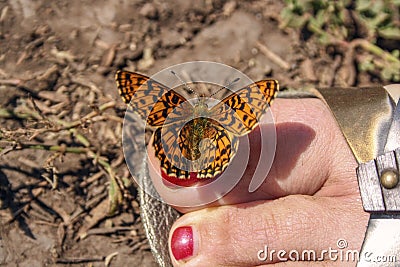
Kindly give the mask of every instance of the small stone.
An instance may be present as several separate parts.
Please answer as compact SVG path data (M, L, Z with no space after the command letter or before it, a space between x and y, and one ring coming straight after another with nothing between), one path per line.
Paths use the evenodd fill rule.
M272 68L270 65L265 65L263 71L264 75L267 76L271 76L272 74L273 69Z
M147 70L153 65L155 60L154 59L152 53L153 53L151 48L150 47L143 49L143 57L138 63L138 69L143 70Z
M119 31L122 32L128 32L132 30L132 24L123 24L119 26Z
M186 41L184 37L178 32L174 30L171 30L163 35L162 42L163 45L167 47L177 47L185 43Z
M233 13L236 8L236 1L230 1L226 3L225 3L223 7L223 15L225 16L229 16Z
M137 49L137 44L135 43L130 43L129 46L129 50L134 51Z
M254 67L256 64L256 60L253 58L251 58L248 62L248 67Z
M139 14L146 17L147 18L152 19L156 19L158 16L158 11L153 4L149 3L147 3L140 9Z

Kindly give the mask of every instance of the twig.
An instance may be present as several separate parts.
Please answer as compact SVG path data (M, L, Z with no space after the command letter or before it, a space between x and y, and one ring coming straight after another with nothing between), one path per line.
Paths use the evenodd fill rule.
M400 64L400 60L391 54L377 46L364 39L355 39L353 40L349 43L345 41L339 40L333 36L311 23L308 25L308 29L313 32L321 36L327 37L326 38L326 42L330 44L333 44L346 46L350 46L354 48L358 46L376 55L381 57L386 60L397 64Z
M45 225L53 227L58 227L59 225L59 223L54 223L46 221L40 220L35 220L35 222L36 224Z
M50 209L48 207L44 207L40 205L34 201L31 201L29 207L30 205L30 216L37 217L41 220L43 221L54 222L56 218L55 217L55 216L58 217L58 214L52 210L49 211L48 209Z
M9 119L13 118L20 119L27 119L29 118L40 119L40 118L39 114L33 112L31 113L27 113L15 112L12 110L1 108L0 111L0 118L4 118Z
M16 142L9 141L14 148L14 150L31 149L54 151L64 153L86 153L89 158L93 159L95 164L99 164L106 172L110 179L109 198L110 196L110 206L109 213L113 213L121 202L123 197L120 189L113 169L107 159L96 153L90 149L90 143L84 136L77 133L75 129L71 129L77 138L85 147L68 147L65 145L55 145L35 144ZM6 151L11 151L10 149L6 149ZM4 150L0 147L0 151Z
M86 211L87 210L90 210L96 207L97 206L107 197L108 194L109 193L104 191L98 194L86 202L84 207Z
M105 263L105 267L109 267L112 260L112 259L118 255L118 252L113 252L115 253L112 253L106 257L105 261L104 265Z
M288 70L290 69L290 65L280 57L269 49L264 45L258 41L257 40L256 45L261 52L268 58L280 67L284 69L284 70Z
M123 196L120 188L117 182L117 177L116 177L113 169L107 160L103 160L92 152L93 153L89 153L89 157L92 157L99 161L98 162L105 170L107 172L110 179L109 194L110 203L109 208L109 214L113 214L117 209L119 205L122 201L123 200Z
M361 47L367 51L368 51L376 55L381 57L386 60L397 64L400 64L400 60L391 54L385 51L379 47L371 43L366 40L362 39L354 39L350 44L351 46L356 47L358 46Z
M119 226L121 227L103 228L97 228L91 229L86 232L86 236L93 235L104 235L111 234L124 231L129 231L136 230L135 227L127 227Z
M40 190L33 192L32 193L31 197L23 204L21 208L20 208L12 214L12 217L6 221L6 224L12 223L25 209L27 205L28 205L34 200L42 194L43 192L42 188L40 188Z
M69 129L77 127L99 115L104 111L110 108L111 108L115 107L115 103L113 100L102 105L96 110L91 112L80 119L72 122L67 122L59 119L54 121L56 123L60 125L62 126L60 126L46 129L41 129L35 130L39 133L50 132L58 132L64 130L69 130Z
M99 256L101 257L85 258L72 258L70 259L66 258L62 259L58 259L57 258L56 263L65 264L77 264L82 263L95 262L104 261L106 257L104 256Z
M64 130L69 130L84 147L69 147L65 145L52 145L29 143L20 142L17 140L6 141L8 144L7 148L0 148L0 153L4 154L13 150L31 149L44 150L65 153L72 153L81 154L85 153L87 157L93 159L93 164L97 165L107 173L110 181L109 192L109 210L108 214L113 214L123 200L123 196L118 182L119 178L116 175L108 159L102 156L97 152L92 150L90 142L85 136L79 133L76 127L80 126L87 121L112 118L116 120L115 116L111 117L106 115L100 116L101 113L110 108L114 108L116 104L113 100L104 104L80 119L72 122L67 122L59 119L51 120L50 124L55 126L50 128L34 129L30 129L23 131L23 135L32 132L31 139L42 133L51 132L58 132ZM13 137L16 131L11 134L2 130L3 135L10 135L9 140ZM14 149L9 149L10 146Z
M104 173L102 170L97 173L91 176L90 178L86 179L79 184L80 189L81 188L85 188L88 185L101 178L104 174ZM71 189L73 189L72 187Z
M49 121L46 116L45 117L42 113L42 110L40 110L33 98L30 96L29 95L29 99L35 111L40 117L43 120L47 122L49 122Z
M58 184L59 180L57 173L58 173L57 168L53 166L49 167L48 166L49 172L51 169L51 174L52 178L48 177L47 175L43 174L40 176L42 177L52 186L52 190L54 190L58 188ZM55 153L49 158L54 157L54 158L60 155L60 153ZM46 161L48 161L47 159Z
M68 78L70 78L71 82L79 85L83 87L89 88L91 90L101 95L102 93L102 92L93 82L81 80L80 78L76 78L75 76L72 76Z
M22 81L19 79L0 79L0 84L6 85L10 85L17 86L22 84Z
M147 239L145 239L141 241L136 243L137 244L134 244L130 250L133 252L137 250L144 245L148 244L148 243Z
M88 186L90 184L101 178L104 174L105 175L107 174L103 171L105 170L100 170L100 171L90 177L91 178L86 179L79 184L79 188L84 188ZM67 190L67 192L71 192L72 191L76 189L73 187L69 187Z
M68 147L64 145L52 145L38 144L20 143L16 143L14 149L18 150L27 149L44 150L51 151L55 151L63 153L76 153L78 154L83 153L87 153L91 150L90 149L81 147ZM1 151L5 148L0 148L0 152Z
M107 120L111 120L119 122L123 122L123 119L118 117L106 114L100 115L103 112L108 109L115 107L116 104L113 100L102 105L95 111L93 111L80 119L72 122L68 122L58 119L51 122L60 125L51 128L35 129L35 136L42 133L49 132L58 132L64 130L68 130L77 127L90 120L96 121ZM15 112L12 110L1 108L0 111L0 118L11 118L24 119L33 118L39 120L41 119L41 115L37 112L33 111L30 111L26 113L19 112Z

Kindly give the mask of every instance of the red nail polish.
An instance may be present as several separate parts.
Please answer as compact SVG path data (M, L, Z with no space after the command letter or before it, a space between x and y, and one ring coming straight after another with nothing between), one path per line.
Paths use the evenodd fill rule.
M193 232L192 227L188 226L183 226L185 227L180 227L176 228L172 235L171 240L171 249L172 253L176 260L179 260L187 258L193 255Z

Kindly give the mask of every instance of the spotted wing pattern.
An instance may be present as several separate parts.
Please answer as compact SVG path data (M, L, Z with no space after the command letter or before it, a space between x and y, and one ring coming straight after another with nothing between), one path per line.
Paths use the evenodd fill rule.
M192 152L193 147L190 147L189 136L193 135L193 125L190 121L179 132L173 127L176 125L170 125L165 128L159 128L155 130L153 143L156 153L155 153L161 164L162 170L169 176L177 177L182 179L186 179L190 177L190 172L196 172L198 178L212 178L224 171L236 153L238 146L238 138L230 133L221 126L216 123L211 123L204 130L204 139L199 146L200 158L194 158Z
M116 80L119 92L124 102L130 105L149 125L154 127L153 144L156 156L159 160L163 171L169 176L185 179L190 177L190 172L197 172L197 178L209 178L214 177L224 171L236 153L238 145L238 137L247 134L257 126L259 120L275 96L278 89L278 82L274 80L265 80L254 83L241 89L227 97L211 109L210 115L214 119L204 118L199 120L193 119L181 127L182 121L186 121L197 110L184 97L165 86L141 74L124 71L117 71ZM202 140L196 139L199 135Z
M229 131L238 136L242 136L253 130L258 124L261 117L266 111L279 89L279 86L277 80L262 80L249 85L228 96L215 106L212 109L211 113L213 118L219 122Z
M227 167L235 155L237 151L238 145L238 138L222 127L214 125L210 128L215 130L216 134L211 140L211 144L213 145L213 149L209 148L204 148L204 151L210 151L214 152L210 155L206 154L206 159L209 160L205 162L212 162L205 166L208 166L197 173L198 178L211 178L216 176L223 172ZM212 158L208 158L208 156L212 156Z
M118 70L115 77L119 91L119 93L125 103L129 105L151 126L156 127L162 126L167 116L174 108L182 103L186 102L186 99L175 91L171 90L166 86L146 76L137 73Z
M183 179L189 178L190 174L187 170L189 166L182 161L186 158L180 151L180 147L176 145L177 142L176 133L171 131L166 131L163 136L162 127L156 129L153 135L153 146L155 150L155 155L160 161L161 168L168 176ZM176 167L172 162L175 161L180 162L178 166L182 167L180 168Z

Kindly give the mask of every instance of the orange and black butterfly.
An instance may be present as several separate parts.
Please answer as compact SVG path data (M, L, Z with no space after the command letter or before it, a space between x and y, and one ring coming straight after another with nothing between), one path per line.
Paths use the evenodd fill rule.
M238 137L248 134L255 128L279 89L278 81L274 80L264 80L253 83L231 94L212 107L208 107L205 98L199 96L193 105L181 95L168 87L148 77L137 73L118 70L115 77L120 94L124 102L131 106L155 131L153 137L153 144L156 156L160 161L161 168L168 176L184 179L189 178L191 172L195 172L198 178L212 178L223 172L235 155L238 147Z

